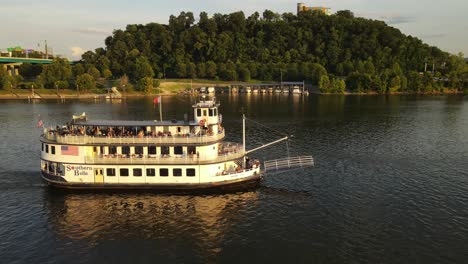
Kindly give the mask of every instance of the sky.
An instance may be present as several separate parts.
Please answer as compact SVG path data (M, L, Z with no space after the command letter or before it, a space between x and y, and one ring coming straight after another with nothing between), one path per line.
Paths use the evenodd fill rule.
M210 16L216 13L226 14L238 11L243 11L247 17L257 10L260 14L266 9L279 13L291 12L296 13L297 3L302 1L277 0L236 0L207 0L203 1L189 0L184 1L180 0L163 1L159 0L99 0L0 0L0 50L4 51L9 47L18 46L34 49L43 49L45 39L55 54L59 54L73 60L79 59L83 52L105 46L104 41L106 37L111 35L113 30L125 28L127 24L146 24L152 22L167 24L170 15L177 15L183 11L192 11L197 19L201 11L207 12ZM420 38L424 42L438 47L445 51L455 54L461 52L468 55L468 15L465 14L468 9L468 0L447 0L443 1L415 0L307 0L302 0L308 6L326 6L331 8L333 13L339 10L351 10L356 16L374 19L382 20L391 26L399 29L405 34Z

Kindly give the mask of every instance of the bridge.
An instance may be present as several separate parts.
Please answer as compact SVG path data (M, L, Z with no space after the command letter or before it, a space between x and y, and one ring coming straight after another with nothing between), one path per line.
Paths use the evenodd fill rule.
M39 64L52 64L54 60L50 59L40 59L34 58L14 57L0 57L0 64L2 64L6 69L10 75L18 75L18 66L24 63Z

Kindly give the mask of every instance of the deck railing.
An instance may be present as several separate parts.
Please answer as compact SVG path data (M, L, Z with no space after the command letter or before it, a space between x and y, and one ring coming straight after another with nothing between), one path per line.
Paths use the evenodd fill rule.
M208 164L217 163L225 161L234 160L243 157L244 154L243 151L239 150L240 151L221 154L216 158L212 159L204 159L200 158L196 155L179 155L175 156L159 155L134 155L130 156L120 155L109 155L87 156L85 158L85 163L90 164L147 164L145 165L154 164L189 164L193 165L200 164Z
M93 136L87 136L66 135L62 136L55 133L47 133L42 136L46 139L53 141L64 144L102 144L109 145L114 144L118 145L133 144L142 144L146 145L155 144L204 144L219 141L225 137L224 131L220 132L220 133L212 135L206 135L200 136L196 135L178 136L179 135L171 136L145 137L115 137Z

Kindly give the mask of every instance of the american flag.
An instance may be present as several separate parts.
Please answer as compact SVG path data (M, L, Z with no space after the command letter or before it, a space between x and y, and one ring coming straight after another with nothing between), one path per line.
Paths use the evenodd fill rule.
M78 146L61 146L61 154L63 155L78 156L79 154L79 150Z
M155 104L159 104L161 101L161 96L157 96L159 97L155 97L153 100L154 105Z

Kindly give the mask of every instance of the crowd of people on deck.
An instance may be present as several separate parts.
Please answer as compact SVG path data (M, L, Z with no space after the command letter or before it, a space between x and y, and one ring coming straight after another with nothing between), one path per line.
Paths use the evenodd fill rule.
M56 134L62 136L72 135L73 136L84 136L107 137L135 137L139 138L148 137L173 137L172 133L169 131L147 131L146 127L132 127L126 126L118 127L104 126L106 127L92 126L70 126L67 122L67 125L61 127L56 125L56 128L48 130L49 133ZM185 137L205 135L213 135L212 129L201 129L197 134L179 133L173 136L180 137Z
M58 126L53 130L49 130L50 133L54 133L63 136L69 135L76 136L84 136L107 137L136 137L140 138L147 137L153 137L172 136L172 133L169 131L164 132L160 131L159 132L153 131L147 131L145 127L131 127L127 126L115 127L107 126L103 127L97 126L71 126L67 123L68 124L62 127ZM177 136L190 136L187 134L182 135Z

